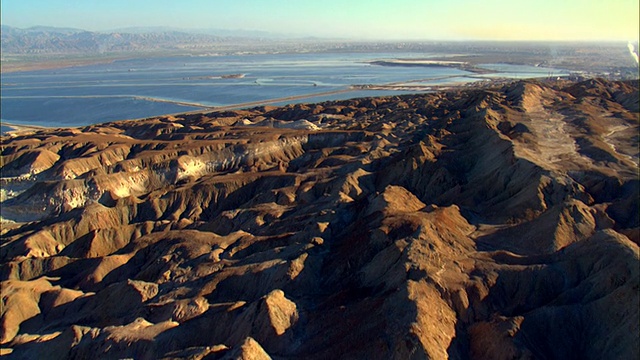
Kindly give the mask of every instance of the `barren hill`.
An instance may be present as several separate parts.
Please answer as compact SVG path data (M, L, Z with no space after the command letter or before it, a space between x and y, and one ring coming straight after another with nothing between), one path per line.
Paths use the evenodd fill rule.
M591 81L579 83L543 83L524 81L498 88L185 115L10 135L2 138L2 210L0 343L7 358L188 358L192 359L259 358L472 358L477 359L554 358L578 359L639 358L639 270L638 82Z

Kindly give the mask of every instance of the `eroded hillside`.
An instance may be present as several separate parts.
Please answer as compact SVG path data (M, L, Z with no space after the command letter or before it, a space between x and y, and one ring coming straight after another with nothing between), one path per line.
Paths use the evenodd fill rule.
M491 90L474 90L190 115L97 125L79 129L45 130L2 138L2 236L1 251L2 309L0 339L4 353L16 358L287 358L463 358L486 359L537 358L638 358L639 272L638 83L591 81L580 83L519 82Z

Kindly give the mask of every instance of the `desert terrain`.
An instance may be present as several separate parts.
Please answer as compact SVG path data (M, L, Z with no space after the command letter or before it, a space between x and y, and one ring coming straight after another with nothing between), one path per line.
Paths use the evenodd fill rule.
M445 359L604 359L638 359L639 351L639 96L638 81L610 81L595 79L579 82L520 81L483 89L462 89L424 94L184 114L66 129L34 129L1 137L2 190L0 351L10 359L157 359Z

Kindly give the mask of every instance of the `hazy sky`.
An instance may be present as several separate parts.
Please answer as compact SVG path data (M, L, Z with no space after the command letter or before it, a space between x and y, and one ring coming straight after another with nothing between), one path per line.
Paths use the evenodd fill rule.
M637 40L639 30L639 0L393 0L150 0L1 0L2 24L24 28L39 25L82 28L88 30L105 30L133 26L168 26L184 28L210 28L262 30L290 35L306 36L311 35L329 37L380 39L486 39L509 40Z

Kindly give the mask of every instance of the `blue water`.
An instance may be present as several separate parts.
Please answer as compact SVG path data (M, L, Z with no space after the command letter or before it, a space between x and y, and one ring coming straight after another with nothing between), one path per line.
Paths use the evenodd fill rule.
M5 132L13 130L13 128L11 128L2 124L1 122L0 125L0 133L5 133Z
M78 126L124 119L132 119L201 109L206 106L221 106L303 95L310 95L346 89L351 85L393 83L420 80L420 85L433 85L474 81L471 73L452 68L424 67L387 67L367 64L373 60L396 58L423 58L429 54L375 53L354 53L350 54L293 54L149 58L118 61L111 63L61 69L2 74L1 102L0 113L2 119L12 123L45 126ZM408 92L360 91L313 96L304 99L276 103L309 102L344 99L356 97L400 94ZM546 70L511 67L502 70L514 77L547 74ZM243 78L219 78L230 74L244 74ZM176 104L162 101L184 102L189 104Z

